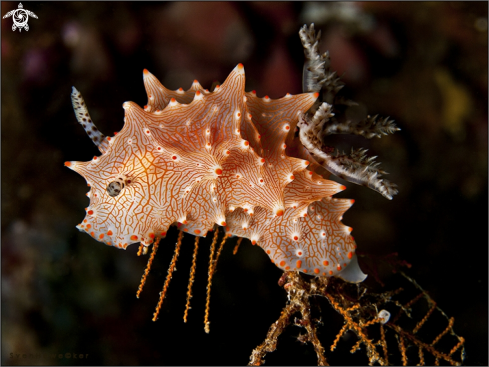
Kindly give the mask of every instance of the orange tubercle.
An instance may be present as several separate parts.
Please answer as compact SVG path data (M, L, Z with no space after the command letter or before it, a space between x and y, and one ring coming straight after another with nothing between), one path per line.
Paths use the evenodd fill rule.
M283 210L279 210L276 212L276 216L281 216L285 213L284 212Z
M63 164L68 167L69 167L73 164L72 163L68 161Z
M222 169L219 169L219 168L215 170L215 172L217 175L221 175L222 173Z
M314 98L318 98L319 97L319 93L317 92L313 94Z
M147 69L143 69L143 74L145 74L145 75L149 73L149 71Z
M348 258L351 259L352 259L353 255L353 253L351 252L348 253Z
M346 186L342 185L341 184L340 189L342 191L346 189Z
M302 265L302 261L301 260L297 260L296 263L296 268L299 269L300 269Z
M323 265L326 266L330 265L329 264L329 262L325 260L324 262L323 260Z
M133 234L130 238L131 240L136 241L138 238L138 236L134 235Z
M113 234L111 230L110 229L107 233L107 235L111 236Z
M237 65L238 69L243 69L244 67L242 63L240 63Z
M176 101L176 99L172 97L170 101L173 103L177 102Z
M195 228L194 233L199 234L202 232L198 229L196 229Z
M225 221L222 221L221 224L221 226L226 226L227 225Z
M282 267L285 265L285 261L282 260L280 263L280 267L281 265Z

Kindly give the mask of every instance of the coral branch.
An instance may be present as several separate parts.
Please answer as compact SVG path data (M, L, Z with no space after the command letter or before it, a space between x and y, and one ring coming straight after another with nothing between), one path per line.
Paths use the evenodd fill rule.
M303 92L318 92L323 89L334 97L344 85L337 76L335 72L330 72L330 60L329 51L319 56L319 45L321 32L318 32L317 36L316 36L313 23L308 27L305 25L301 28L299 33L304 49L306 60L303 70Z
M210 304L210 296L212 281L214 270L214 254L219 232L219 227L216 227L213 239L211 246L210 253L208 273L208 278L207 291L205 311L204 324L204 329L206 333L210 332L209 312Z
M313 295L325 291L327 284L327 278L319 278L317 283L313 280L310 282L305 282L297 272L286 272L279 281L279 284L284 284L284 288L287 292L289 301L282 311L278 320L272 324L264 342L252 351L249 365L262 365L264 362L264 358L267 353L275 351L277 346L277 339L288 325L290 325L290 318L295 312L300 312L302 319L296 325L304 327L307 332L307 336L300 339L312 343L318 358L318 365L328 365L326 358L324 355L324 349L317 336L316 327L310 313L310 305L309 298Z
M317 162L329 171L339 177L353 183L366 186L380 193L386 198L391 199L398 192L395 184L381 178L382 174L387 174L379 167L379 163L374 162L375 157L366 158L366 150L359 149L351 151L350 155L340 154L333 155L331 151L327 152L324 148L324 143L322 139L322 132L325 124L331 115L331 106L324 102L319 108L312 118L307 114L301 114L298 125L300 129L299 136L302 143Z
M349 134L360 135L368 139L375 137L379 138L383 135L393 134L401 129L395 125L394 120L389 119L389 117L381 118L376 115L372 117L368 116L358 122L353 122L349 120L342 122L334 121L328 121L328 123L322 131L325 136L333 134Z
M241 243L243 238L241 236L237 241L237 242L234 249L233 250L233 255L236 255L237 252Z
M193 255L192 263L189 280L187 295L186 307L185 309L183 318L185 323L187 322L188 311L190 307L190 300L192 297L192 286L194 281L195 275L196 266L196 262L198 250L199 241L200 237L197 236L195 240L194 250Z
M170 264L167 275L162 292L160 292L160 296L152 321L156 321L168 288L173 272L175 268L176 262L178 258L182 241L183 236L183 232L179 232L179 234L176 245L173 257Z
M407 352L409 348L414 347L418 350L419 364L425 365L425 352L434 358L434 364L442 360L453 365L459 365L464 361L463 338L456 335L453 330L453 319L449 319L436 305L432 299L411 279L401 272L401 276L411 284L411 292L421 290L421 294L413 298L405 305L393 298L406 291L402 288L378 294L372 293L362 284L354 285L346 283L334 277L327 280L322 278L306 279L297 272L286 272L279 281L279 285L283 286L288 296L288 301L277 321L271 325L264 342L254 349L250 357L250 365L263 365L266 354L276 350L278 337L282 334L285 328L291 324L291 317L295 313L300 313L302 317L294 325L306 328L307 334L299 335L298 340L304 343L311 342L315 349L318 359L318 364L323 366L327 362L322 345L317 336L316 326L311 317L311 297L325 297L334 310L343 317L344 323L329 348L332 353L341 341L343 335L349 331L357 335L357 340L351 349L352 354L364 348L370 364L388 365L388 357L394 357L395 352L389 345L386 335L393 332L396 337L399 360L403 365L413 364ZM448 327L437 336L431 344L422 340L419 330L431 314L438 310L448 321ZM431 307L412 330L406 330L397 323L401 314L411 318L408 314L409 308L419 304L418 301L424 297ZM456 345L450 351L445 351L435 348L435 344L444 336L457 339ZM394 320L388 321L389 312L383 308L397 307L400 311ZM462 347L460 362L451 356ZM371 335L381 335L375 338Z
M142 291L147 277L151 268L152 263L154 259L160 240L160 238L157 238L153 245L152 253L151 254L146 267L145 271L143 275L137 292L136 296L138 299ZM138 255L139 257L139 253L138 251Z

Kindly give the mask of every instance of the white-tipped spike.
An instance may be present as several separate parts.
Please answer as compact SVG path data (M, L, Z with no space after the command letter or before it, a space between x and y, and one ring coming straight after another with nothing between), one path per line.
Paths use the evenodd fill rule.
M203 93L202 93L198 90L195 92L194 101L199 100L203 100Z
M239 63L235 68L234 70L239 73L242 74L244 74L244 67L242 63Z

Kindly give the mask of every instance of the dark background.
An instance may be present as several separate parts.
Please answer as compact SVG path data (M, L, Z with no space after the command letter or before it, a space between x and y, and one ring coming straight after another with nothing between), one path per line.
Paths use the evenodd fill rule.
M350 150L350 146L369 148L399 187L399 194L390 202L374 191L348 183L340 196L356 199L355 205L345 214L343 223L351 226L360 251L378 257L396 252L413 266L408 272L455 322L454 330L466 339L467 365L487 365L488 262L487 107L487 2L292 3L273 2L211 3L23 2L24 8L34 12L39 19L29 18L29 32L11 31L12 17L1 21L2 80L2 364L50 364L247 365L252 349L262 342L271 323L277 319L287 297L277 283L281 272L261 249L244 240L237 255L232 255L234 242L225 247L213 282L210 313L211 333L205 335L203 322L209 241L201 241L192 306L187 325L182 322L192 249L192 236L183 244L179 262L157 323L151 321L175 243L176 233L172 232L162 244L140 300L134 297L148 257L137 258L135 245L124 252L101 244L74 228L84 216L87 187L83 178L62 165L67 160L85 161L100 153L76 121L69 98L73 84L82 93L98 129L109 135L123 127L123 101L147 104L141 72L147 67L168 89L189 88L195 78L207 89L216 80L222 82L239 61L246 67L247 89L274 98L301 92L303 52L298 33L301 24L313 22L323 31L321 51L330 50L333 68L343 75L345 96L361 103L355 111L393 117L402 131L390 136L369 141L356 137L344 136L334 139L334 145ZM279 339L278 350L267 357L267 364L316 364L313 348L295 341L300 329L293 327ZM364 353L331 353L328 348L341 326L341 319L324 303L320 331L330 364L368 363ZM10 353L84 353L89 359L12 358ZM1 2L2 15L18 7L18 2Z

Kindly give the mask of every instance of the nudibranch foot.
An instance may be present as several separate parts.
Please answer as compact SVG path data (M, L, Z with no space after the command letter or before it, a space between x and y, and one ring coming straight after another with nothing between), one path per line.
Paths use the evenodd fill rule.
M367 277L367 275L363 273L359 266L357 256L358 255L354 254L351 259L350 262L346 268L336 275L339 277L344 280L351 283L359 283L364 281Z

